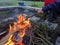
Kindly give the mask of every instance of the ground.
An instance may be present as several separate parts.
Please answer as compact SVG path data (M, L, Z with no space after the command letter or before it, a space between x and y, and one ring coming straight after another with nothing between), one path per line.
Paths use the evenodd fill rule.
M20 2L24 2L25 5L29 5L30 6L34 4L35 4L39 7L42 7L44 3L43 2L39 2L29 1L28 2L24 1L20 1ZM0 3L3 2L1 3L8 2L10 6L13 5L17 6L18 4L18 0L0 0ZM2 6L1 4L0 6ZM4 5L3 4L3 6L4 6Z

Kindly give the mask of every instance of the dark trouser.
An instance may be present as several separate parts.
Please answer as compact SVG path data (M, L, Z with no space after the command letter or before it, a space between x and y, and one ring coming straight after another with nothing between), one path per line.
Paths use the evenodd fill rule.
M53 11L51 11L49 15L50 19L49 21L53 22L54 21L57 19L57 13Z
M45 12L44 13L44 21L48 15L48 21L52 22L56 20L57 18L57 12L55 11L50 10Z

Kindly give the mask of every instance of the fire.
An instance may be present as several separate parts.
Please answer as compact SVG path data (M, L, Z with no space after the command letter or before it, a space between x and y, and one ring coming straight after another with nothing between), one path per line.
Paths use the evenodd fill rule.
M31 27L30 18L26 19L26 16L28 16L24 14L22 15L17 16L18 20L12 24L14 25L13 26L9 25L10 27L9 32L13 31L11 30L18 31L20 32L18 33L21 38L20 41L19 40L16 44L18 43L20 45L24 45L22 42L24 36L27 30L27 28L30 28ZM10 36L10 37L6 43L4 44L7 45L15 45L14 41L12 41L13 34L11 35Z
M11 35L9 39L8 38L8 42L4 45L14 45L13 41L11 39L13 35Z

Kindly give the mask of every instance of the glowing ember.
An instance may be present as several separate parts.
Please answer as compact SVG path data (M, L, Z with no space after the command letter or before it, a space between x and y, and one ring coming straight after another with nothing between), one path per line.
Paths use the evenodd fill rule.
M18 33L21 39L17 42L15 44L13 40L12 42L13 38L12 39L13 35L14 34L10 35L10 37L7 42L7 43L4 44L7 45L16 45L14 44L24 45L22 42L24 36L28 27L29 29L31 27L30 18L26 19L26 15L24 13L23 15L17 16L18 20L19 21L14 22L14 25L13 26L9 25L10 27L9 32L13 30L15 31L19 31L19 33Z

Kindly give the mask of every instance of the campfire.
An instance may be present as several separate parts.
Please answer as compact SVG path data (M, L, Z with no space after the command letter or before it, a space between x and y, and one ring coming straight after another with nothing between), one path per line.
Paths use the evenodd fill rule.
M17 16L18 20L14 22L13 21L13 26L9 24L10 29L9 27L9 33L12 31L14 31L14 33L10 35L9 39L8 40L4 45L26 45L21 41L23 41L23 37L24 37L26 33L28 33L29 30L27 29L32 27L31 26L30 18L26 19L26 16L28 16L24 14L22 15Z
M14 24L9 24L9 31L7 35L3 37L0 41L0 45L41 45L39 44L44 45L54 45L48 40L52 39L48 36L47 29L49 30L47 26L45 26L46 24L39 22L31 20L32 19L34 19L34 17L32 18L28 18L30 17L25 14L21 14L17 16L17 20L12 23ZM37 19L38 19L38 18L37 17ZM35 18L35 20L36 20L36 19Z

